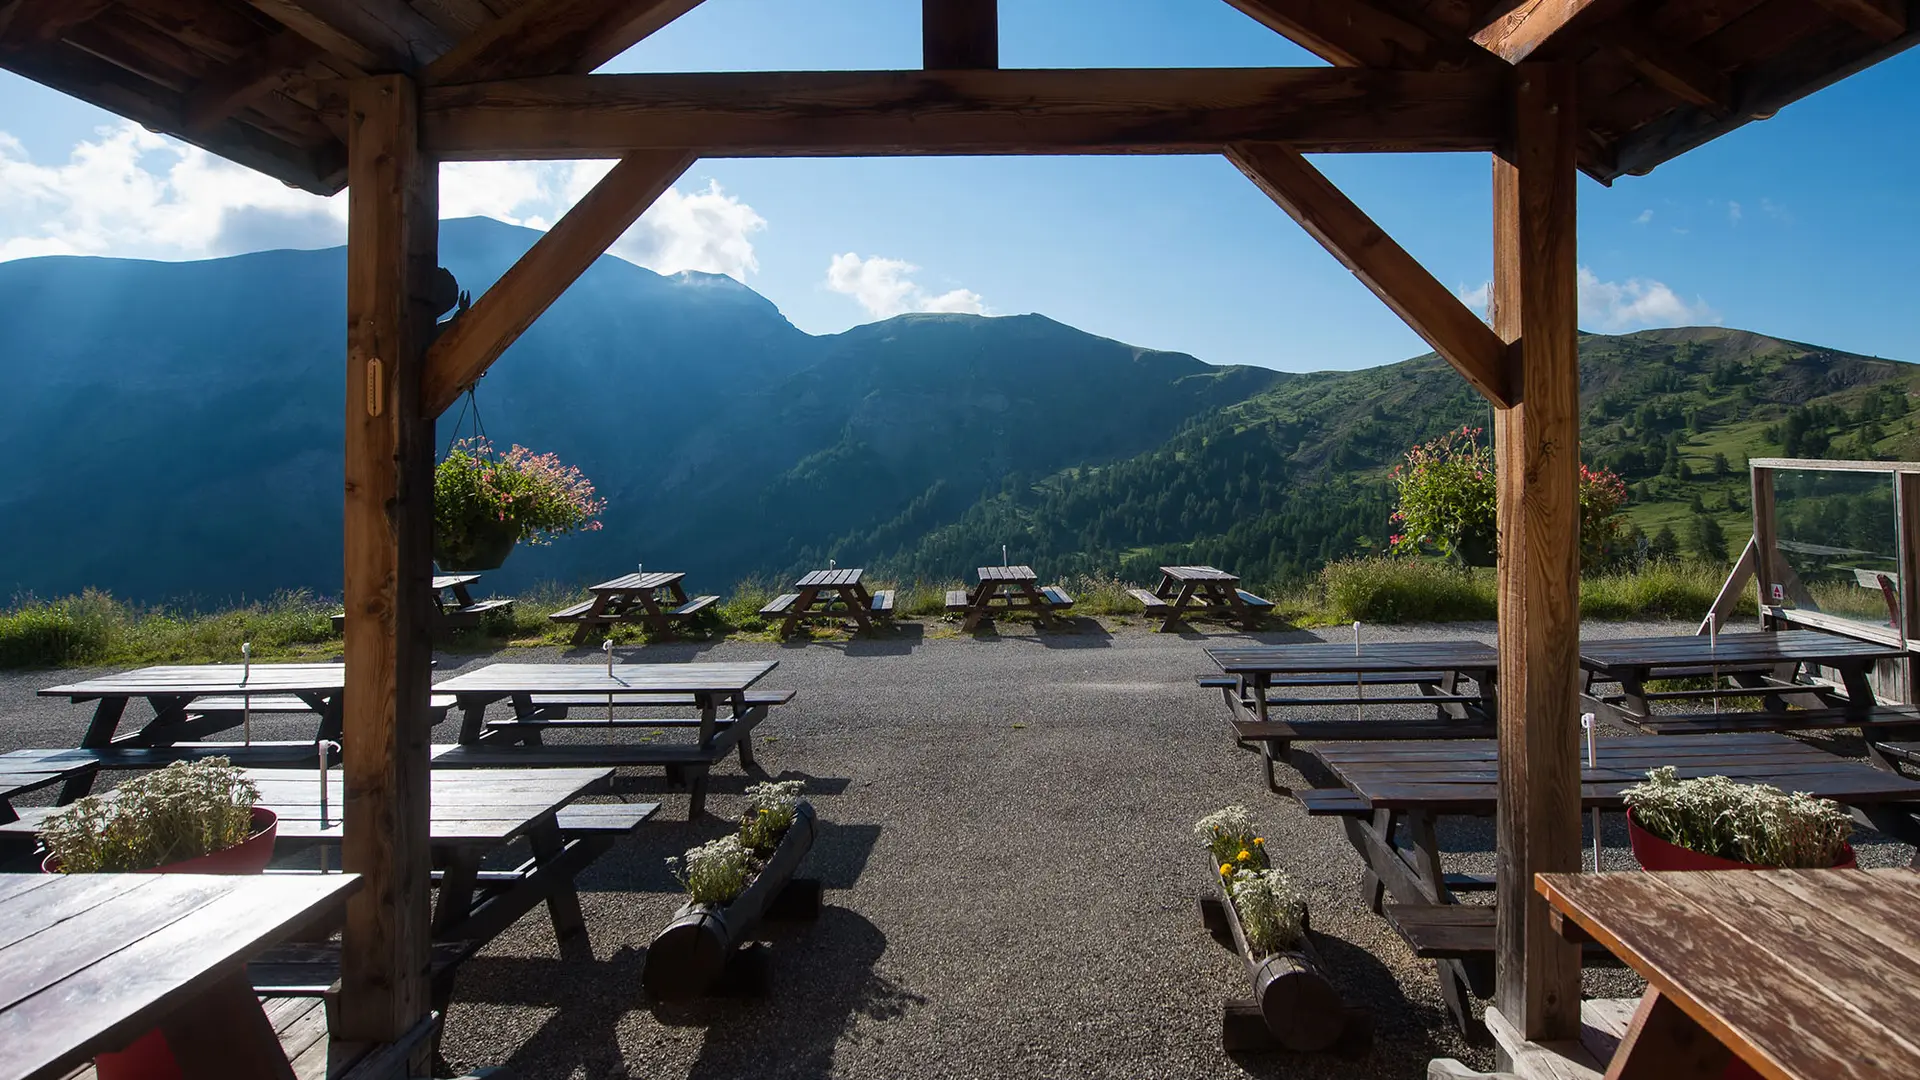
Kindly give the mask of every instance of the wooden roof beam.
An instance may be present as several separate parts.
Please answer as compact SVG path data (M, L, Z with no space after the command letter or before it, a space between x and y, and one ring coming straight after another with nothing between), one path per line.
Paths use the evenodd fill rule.
M1482 51L1364 0L1228 0L1236 9L1336 66L1404 70L1465 70L1489 60Z
M1243 143L1227 147L1227 158L1421 336L1480 393L1500 407L1513 404L1507 388L1507 346L1495 332L1299 153L1283 145Z
M922 0L923 67L930 70L993 69L999 66L997 0Z
M531 0L465 38L426 69L425 80L430 83L461 83L567 73L587 74L699 5L702 0Z
M209 74L185 96L182 108L183 119L189 130L206 131L258 100L284 87L310 63L325 54L323 50L295 31L283 30L258 49Z
M646 151L627 156L553 226L465 312L455 317L428 350L422 377L421 414L434 418L452 404L552 303L680 177L695 159L685 151Z
M1473 41L1510 64L1517 64L1531 57L1539 59L1559 58L1583 43L1591 43L1590 33L1628 8L1633 0L1528 0L1499 15L1473 35Z
M113 0L12 0L12 3L0 3L0 50L16 49L57 40L68 30L87 21L109 6Z
M1727 75L1711 67L1687 50L1669 43L1638 19L1623 16L1603 32L1608 43L1649 82L1680 99L1717 115L1724 115L1731 111L1733 102L1732 82Z
M317 45L368 72L412 72L446 52L454 44L446 32L402 0L247 0L251 5Z
M427 147L444 160L543 159L622 156L635 150L685 148L705 157L844 156L1015 154L1217 153L1234 141L1282 142L1304 152L1490 150L1504 135L1505 72L1423 73L1324 68L1049 70L643 74L568 76L429 88L423 97Z
M1907 15L1901 0L1815 0L1824 8L1834 15L1850 23L1863 32L1881 42L1893 41L1906 33L1908 25Z

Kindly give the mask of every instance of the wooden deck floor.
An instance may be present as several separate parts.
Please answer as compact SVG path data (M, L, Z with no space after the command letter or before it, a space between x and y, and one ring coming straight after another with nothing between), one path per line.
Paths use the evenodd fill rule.
M296 1080L333 1080L344 1075L361 1055L362 1046L352 1046L352 1055L341 1061L330 1062L326 1015L323 1000L316 998L274 998L261 1001L291 1062ZM71 1075L70 1080L96 1080L96 1069L89 1065Z

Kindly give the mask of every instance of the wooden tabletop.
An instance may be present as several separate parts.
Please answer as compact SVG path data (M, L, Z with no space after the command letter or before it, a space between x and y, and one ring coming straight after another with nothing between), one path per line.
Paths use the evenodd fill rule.
M41 696L65 696L77 699L110 696L158 696L259 693L335 693L345 685L345 665L338 663L255 663L248 667L238 664L215 664L148 667L39 690Z
M1210 566L1161 566L1160 571L1169 578L1180 581L1214 581L1237 582L1240 577Z
M684 578L684 572L636 572L591 586L593 592L614 592L643 591L663 588Z
M475 573L462 573L460 574L437 574L432 579L432 587L436 590L442 590L479 581L482 575Z
M339 904L361 885L357 875L239 876L129 874L125 875L0 874L0 1080L41 1080L62 1077L101 1050L116 1049L311 917Z
M1582 641L1580 650L1581 666L1604 674L1612 670L1722 664L1754 664L1899 658L1905 655L1898 647L1804 629L1772 632L1722 634L1716 639L1694 635Z
M611 678L604 663L493 664L437 683L433 689L438 693L472 694L650 692L692 694L736 693L748 689L778 666L778 662L614 664Z
M977 567L978 580L984 583L992 581L1011 582L1032 582L1037 580L1037 574L1031 567L1022 565L1010 566Z
M1470 639L1420 642L1363 643L1357 654L1351 643L1312 643L1259 646L1208 647L1207 654L1227 675L1350 672L1389 674L1397 672L1444 670L1490 670L1498 667L1498 653L1493 647Z
M808 588L857 585L861 580L864 570L860 568L841 568L830 570L817 570L807 573L794 584L796 588Z
M1692 736L1670 735L1605 738L1597 740L1599 767L1582 769L1582 806L1620 809L1622 789L1644 780L1648 768L1674 765L1681 779L1721 774L1741 783L1768 783L1787 791L1807 792L1853 805L1920 800L1920 783L1856 760L1844 759L1783 735L1758 732ZM1496 800L1497 740L1471 740L1325 743L1308 747L1346 787L1378 809L1420 809L1459 814L1491 812Z
M1548 902L1647 979L1661 994L1763 1076L1783 1080L1910 1080L1920 1074L1920 905L1920 872L1897 869L1795 871L1543 874L1534 883Z

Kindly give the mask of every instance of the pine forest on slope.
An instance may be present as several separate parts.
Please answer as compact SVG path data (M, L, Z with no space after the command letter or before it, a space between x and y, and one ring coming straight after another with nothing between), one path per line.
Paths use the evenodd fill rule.
M1039 316L907 315L822 338L799 332L768 301L728 278L690 273L664 276L603 256L497 365L476 393L483 429L497 444L524 443L579 465L609 500L605 529L518 553L487 584L509 590L542 580L587 583L642 563L687 570L704 591L750 576L778 579L833 558L897 578L955 579L1008 550L1048 574L1103 570L1141 579L1158 562L1215 562L1259 583L1288 579L1384 542L1391 501L1384 474L1408 446L1454 426L1487 426L1488 406L1433 355L1362 371L1296 374L1207 363L1092 336ZM344 251L273 251L191 264L51 257L0 264L0 374L14 391L0 399L0 446L29 467L0 476L1 560L11 592L50 596L95 586L132 600L216 603L293 588L339 592ZM1737 539L1747 533L1745 458L1763 455L1914 458L1920 449L1908 403L1919 368L1731 329L1685 328L1581 338L1584 456L1629 480L1633 523L1650 533L1706 517ZM476 294L503 271L537 234L477 217L442 223L442 261ZM458 407L440 422L442 442L473 429Z

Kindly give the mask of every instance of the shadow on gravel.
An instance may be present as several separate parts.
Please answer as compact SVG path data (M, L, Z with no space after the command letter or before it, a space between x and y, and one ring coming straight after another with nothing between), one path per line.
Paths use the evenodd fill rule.
M1228 1054L1250 1076L1264 1078L1315 1076L1389 1076L1364 1068L1364 1063L1417 1062L1422 1076L1426 1060L1458 1052L1453 1048L1444 1048L1433 1040L1432 1032L1449 1024L1451 1019L1438 1007L1410 1002L1392 970L1369 952L1343 939L1315 930L1312 936L1328 977L1348 1005L1366 1010L1370 1015L1371 1037L1346 1040L1332 1053L1312 1055L1274 1052ZM1421 972L1431 978L1423 962Z
M653 1016L665 1025L707 1027L708 1035L687 1076L688 1080L763 1077L777 1064L780 1075L806 1077L832 1075L836 1045L860 1020L888 1022L927 1002L924 997L873 970L888 944L884 934L862 914L828 905L817 922L767 926L760 934L773 942L767 960L768 983L764 996L683 1003L653 1003ZM649 1076L644 1062L636 1062L635 1076Z
M817 645L836 650L849 657L905 655L924 642L927 628L919 623L900 622L874 636L855 636L844 639L813 642L797 639L784 643L782 647Z

